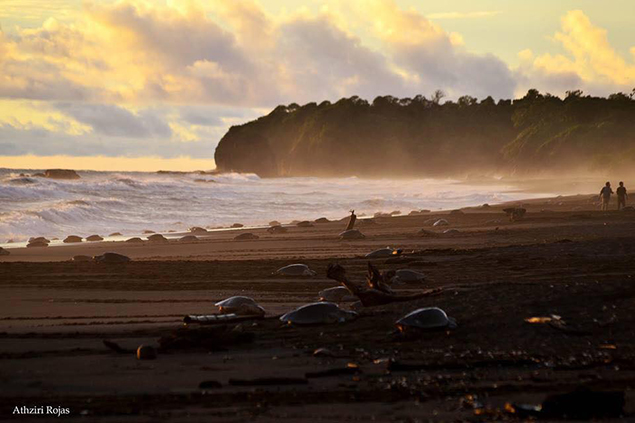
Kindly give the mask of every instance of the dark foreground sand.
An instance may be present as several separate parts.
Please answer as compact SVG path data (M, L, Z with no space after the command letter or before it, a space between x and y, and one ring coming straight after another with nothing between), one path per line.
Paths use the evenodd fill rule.
M293 229L286 235L269 235L263 230L253 231L262 237L255 241L230 241L237 233L214 233L200 242L185 244L174 242L159 246L104 243L37 249L15 249L0 259L0 421L101 421L105 422L290 421L484 421L519 420L498 410L507 402L538 404L549 394L569 391L581 386L626 391L625 416L614 421L635 420L635 280L635 212L598 212L589 195L524 202L530 212L522 222L508 222L500 207L466 209L464 214L443 215L460 234L423 237L416 233L422 228L442 232L424 223L431 215L378 219L376 225L358 226L368 237L359 241L338 241L337 235L345 225L340 222ZM362 255L386 244L406 250L400 263L373 260L382 270L408 268L424 272L429 280L420 288L443 287L440 294L412 302L364 309L359 319L351 323L305 328L283 326L274 316L316 299L317 291L337 284L324 276L328 263L339 262L361 283L367 262ZM184 314L216 312L212 302L233 295L251 295L269 311L267 319L240 324L241 338L253 336L251 343L226 343L227 336L208 328L207 346L162 352L155 361L139 361L131 354L118 354L104 347L103 339L115 340L123 348L133 349L142 344L157 345L157 339L181 327ZM434 332L409 340L394 334L394 320L420 306L440 306L459 321L457 330ZM110 265L64 262L75 254L95 254L111 250L135 258L129 265ZM304 262L319 273L315 278L285 278L271 275L278 267L295 262ZM69 407L70 416L12 416L14 406ZM560 315L566 326L525 323L526 317ZM262 386L237 386L235 379L295 378ZM307 373L346 368L351 362L359 372L307 378ZM466 402L467 395L476 395L489 411L482 415ZM313 350L328 347L333 357L313 357ZM218 381L218 388L198 389L202 381ZM413 291L418 287L408 286L397 289Z

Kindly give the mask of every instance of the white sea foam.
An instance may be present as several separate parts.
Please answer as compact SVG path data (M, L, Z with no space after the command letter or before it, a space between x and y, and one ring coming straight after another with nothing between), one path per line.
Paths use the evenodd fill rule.
M81 179L68 181L25 177L19 174L33 171L0 170L0 244L8 239L24 240L31 236L63 237L69 234L84 236L92 234L106 234L117 231L126 234L136 234L145 229L152 229L158 232L172 229L181 231L193 226L213 227L230 225L237 222L247 225L261 225L273 220L284 222L322 217L333 219L343 218L352 208L362 215L400 210L405 214L412 210L429 209L447 209L526 198L529 194L513 192L513 187L497 184L472 186L447 180L368 180L357 178L286 178L262 179L252 174L225 174L212 176L193 174L165 174L130 172L80 172ZM199 183L197 179L214 180L216 183Z

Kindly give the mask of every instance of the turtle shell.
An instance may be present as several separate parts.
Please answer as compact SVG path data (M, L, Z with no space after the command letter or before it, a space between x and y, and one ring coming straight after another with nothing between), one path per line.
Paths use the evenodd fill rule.
M260 306L259 306L255 300L249 297L241 296L234 296L214 304L219 307L221 313L225 314L230 313L234 313L238 315L244 315L265 314L265 310Z
M280 317L281 321L291 324L300 325L314 325L340 323L357 318L357 313L340 309L338 305L330 302L317 302L304 305Z
M437 307L427 307L415 310L400 318L396 323L397 327L402 331L405 331L409 329L430 330L456 327L456 321L448 316L445 311Z

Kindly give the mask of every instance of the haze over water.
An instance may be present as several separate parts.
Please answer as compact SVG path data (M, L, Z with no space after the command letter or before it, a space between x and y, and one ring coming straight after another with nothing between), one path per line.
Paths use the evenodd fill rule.
M448 180L420 179L400 180L345 178L290 178L262 179L252 174L199 175L195 174L164 174L133 172L80 172L81 180L58 180L20 177L19 173L35 173L31 170L26 171L2 169L0 173L0 244L8 240L23 241L32 236L63 237L73 234L84 237L93 234L106 235L113 232L121 232L125 235L138 234L147 229L163 233L169 230L186 231L190 226L217 227L240 223L247 225L265 225L272 220L288 223L293 220L315 219L321 217L340 219L354 208L358 215L397 211L407 214L412 210L430 209L450 209L552 194L520 192L513 187L495 183L474 185Z

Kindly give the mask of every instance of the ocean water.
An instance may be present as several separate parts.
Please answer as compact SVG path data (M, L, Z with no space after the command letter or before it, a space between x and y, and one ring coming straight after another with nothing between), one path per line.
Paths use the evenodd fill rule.
M294 178L262 179L252 174L223 174L214 176L193 174L166 174L131 172L78 172L82 178L78 180L57 180L41 178L23 177L19 173L31 174L37 171L0 169L0 245L8 240L23 241L32 236L63 237L72 234L82 236L120 232L126 235L138 234L147 229L163 233L169 230L184 231L193 225L213 228L239 223L249 226L266 225L270 220L286 221L322 218L341 219L354 209L358 215L397 211L407 214L411 211L424 209L437 210L507 201L549 194L530 194L519 192L513 187L498 183L473 185L450 180L421 179L403 180L344 178Z

